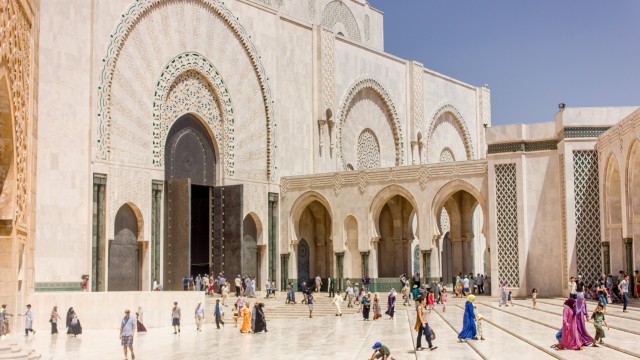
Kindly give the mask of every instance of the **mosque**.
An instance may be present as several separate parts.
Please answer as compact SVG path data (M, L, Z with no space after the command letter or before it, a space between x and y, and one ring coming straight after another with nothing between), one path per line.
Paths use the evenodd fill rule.
M81 277L88 277L88 293L147 292L155 279L167 290L181 290L183 276L218 272L256 276L260 288L270 278L281 288L317 277L361 278L368 273L377 292L397 285L400 274L419 274L423 280L451 283L457 273L487 274L493 294L503 281L516 296L526 296L534 286L546 297L567 294L567 277L580 273L589 280L604 273L631 272L640 266L640 193L632 190L640 187L640 111L638 107L572 108L561 104L555 118L543 123L491 126L491 90L438 73L419 63L384 52L383 13L361 0L7 0L0 2L0 301L17 308L41 294L81 292Z

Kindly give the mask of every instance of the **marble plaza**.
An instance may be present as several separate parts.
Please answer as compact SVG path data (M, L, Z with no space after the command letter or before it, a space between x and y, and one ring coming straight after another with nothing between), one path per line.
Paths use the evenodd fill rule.
M606 332L606 345L598 348L585 347L583 351L556 350L549 347L555 342L554 334L561 325L561 299L541 299L536 310L532 310L530 300L515 300L513 307L498 307L496 298L478 297L476 301L477 311L485 317L483 328L486 341L457 342L457 333L462 326L463 300L457 299L451 300L444 314L439 307L429 315L429 322L436 334L436 351L415 351L416 332L412 330L415 319L413 308L400 306L395 319L389 321L387 317L374 321L364 322L362 316L351 311L340 317L333 316L328 300L319 294L320 303L317 315L312 320L305 316L306 305L283 305L281 300L262 300L267 304L268 333L256 334L240 334L227 313L225 326L218 331L209 318L203 332L197 333L192 325L183 327L180 335L173 335L170 327L153 328L146 334L138 334L135 340L136 359L359 359L367 359L371 354L370 346L379 340L389 347L395 359L424 359L437 357L447 359L513 359L514 353L521 359L631 359L640 357L637 344L640 339L640 311L636 306L628 313L622 313L619 306L612 305L607 320L612 329ZM87 330L76 339L63 334L51 336L45 330L25 340L23 336L15 335L8 341L39 351L43 359L118 359L122 357L116 329L104 330ZM593 333L593 325L587 324L589 332ZM210 299L207 304L210 310L213 303ZM593 309L593 303L589 303L589 310ZM114 319L115 329L119 319ZM190 314L189 308L183 312Z
M265 291L267 282L282 292L289 285L298 290L317 277L343 291L347 280L369 279L373 292L386 293L404 273L425 283L442 282L450 288L458 274L483 275L486 293L496 296L502 282L515 298L528 297L534 287L546 298L567 297L570 277L580 274L590 286L603 274L632 273L640 267L640 182L640 107L573 107L559 104L556 116L536 123L492 126L490 87L441 74L413 59L403 59L385 51L384 14L364 0L0 0L0 302L14 315L33 304L38 335L27 343L16 335L0 342L0 350L9 352L13 341L53 358L96 358L118 356L117 336L110 330L124 308L143 304L151 332L136 339L140 358L206 358L211 354L257 356L365 358L374 339L384 336L398 358L414 358L410 313L401 312L395 321L359 322L356 315L308 320L299 311L273 306L269 335L242 336L229 329L189 335L192 318L179 339L164 331L166 304L179 299L187 311L205 295L182 293L184 278L224 273L232 288L237 275L254 279L257 291ZM462 311L454 302L446 314L433 314L441 353L460 358L553 357L578 358L579 354L549 351L560 310L553 299L533 313L517 301L515 308L497 309L481 298L478 307L487 315L487 341L462 344L454 342ZM611 318L610 346L582 352L606 359L638 356L630 341L638 338L638 310ZM62 314L73 305L81 315L86 333L78 339L45 336L51 306L58 305ZM21 317L6 320L13 329L22 329Z

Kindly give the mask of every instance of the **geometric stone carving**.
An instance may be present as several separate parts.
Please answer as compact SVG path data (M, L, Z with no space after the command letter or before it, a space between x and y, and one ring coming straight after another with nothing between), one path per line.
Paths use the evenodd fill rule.
M136 0L123 14L111 35L103 62L98 89L98 107L96 157L102 160L110 160L112 123L111 114L111 106L112 88L115 70L119 54L128 36L144 14L148 14L152 8L165 4L163 0ZM240 24L238 19L230 10L226 8L222 0L193 0L221 18L224 23L235 35L240 44L244 49L257 78L260 87L262 99L265 109L267 125L267 152L266 157L268 178L272 181L276 180L275 153L275 120L273 110L273 101L266 73L257 50L245 28Z
M29 205L28 185L30 180L28 157L28 137L27 132L28 120L32 115L29 110L31 105L30 98L31 88L30 84L32 72L31 67L32 51L31 24L27 21L18 1L14 0L7 0L0 8L0 63L6 63L8 72L6 76L9 82L12 104L14 149L14 153L16 169L15 218L16 223L26 228ZM10 136L6 134L2 136Z
M229 91L222 77L213 65L203 56L197 53L184 53L171 60L160 76L156 86L153 114L153 165L159 167L164 165L165 141L170 128L180 116L191 112L196 114L206 121L213 133L221 154L216 154L224 159L224 170L226 175L234 176L234 113Z
M443 149L440 155L440 163L444 163L455 162L455 157L450 148L447 147Z
M598 167L598 154L595 150L573 151L574 190L575 202L576 236L576 254L577 272L583 276L585 282L590 283L599 278L602 272L600 226L599 184Z
M365 40L368 41L370 40L370 18L368 14L365 14L364 19L364 30Z
M321 53L322 87L322 113L328 109L330 109L333 113L335 95L334 84L334 34L330 31L321 28Z
M363 90L370 90L377 95L384 105L386 113L390 120L390 124L394 139L395 153L395 165L398 166L402 165L404 160L404 142L401 124L397 111L390 96L380 83L370 78L365 77L358 80L348 88L347 92L343 97L337 119L337 138L338 168L341 170L347 170L347 163L344 157L345 152L343 135L346 118L355 97Z
M372 130L367 128L368 129L363 130L358 138L356 155L357 153L357 168L360 170L378 168L380 167L380 149L377 138Z
M324 28L331 30L335 33L342 32L346 32L345 36L349 39L356 42L361 42L361 34L356 20L349 7L340 0L334 0L325 6L322 13L322 21L321 23Z
M421 133L425 130L423 129L424 123L424 109L423 86L423 65L414 62L412 67L413 73L413 92L412 96L413 102L413 119L415 134Z
M500 283L505 281L508 287L519 287L519 261L518 238L518 220L516 170L516 165L513 163L509 164L500 164L495 166L496 186L495 190L496 198L497 231L498 259L498 274Z

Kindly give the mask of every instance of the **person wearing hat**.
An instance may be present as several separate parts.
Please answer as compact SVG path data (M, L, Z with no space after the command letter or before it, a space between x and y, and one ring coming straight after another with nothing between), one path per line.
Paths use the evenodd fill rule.
M178 307L178 303L176 300L172 309L172 325L174 329L174 334L180 333L180 329L181 311L180 307Z
M125 359L126 360L128 359L128 349L131 353L131 359L135 359L135 356L133 346L133 340L135 331L136 321L130 314L130 310L125 308L125 315L122 320L121 323L120 333L121 345L123 348Z
M485 340L483 336L483 332L482 325L483 315L479 314L477 314L476 317L476 324L477 336L479 336L480 340Z
M377 342L373 345L372 349L375 351L371 354L370 360L378 359L389 360L393 360L394 358L390 356L390 350L384 345L379 342Z

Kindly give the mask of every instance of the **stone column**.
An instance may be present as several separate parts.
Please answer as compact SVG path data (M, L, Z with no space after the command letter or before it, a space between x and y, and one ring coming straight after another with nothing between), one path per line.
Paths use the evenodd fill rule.
M288 254L281 254L281 291L285 291L288 283L288 266L289 258L290 254L286 253Z
M393 257L390 258L395 262L395 267L394 274L401 274L407 272L405 266L404 262L403 239L401 238L394 238L392 239L394 246L394 252Z
M633 265L633 238L624 238L625 258L625 264L626 272L629 276L631 280L632 282L633 280L633 270L634 272ZM635 293L635 288L631 293L631 294Z
M328 275L325 252L326 252L325 243L317 241L316 243L315 260L315 266L316 274L310 274L310 279L315 279L316 276L320 274L321 278L324 274Z
M422 158L424 143L423 141L418 141L418 163L422 163Z
M343 251L341 252L337 252L335 253L336 261L337 272L336 279L336 287L338 291L343 291L343 287L344 275L343 270L344 262L344 258L345 252Z
M428 278L429 280L428 274L430 265L430 261L428 251L426 250L421 250L422 260L422 267L421 271L422 275L422 281L424 284L428 284Z
M416 149L417 151L417 141L411 141L411 149L412 165L415 165L419 163L418 155Z
M362 277L364 278L369 272L369 251L364 251L366 252L360 252L362 263Z
M606 274L610 274L611 272L610 257L610 242L603 242L602 245L602 256L603 262L602 260L603 268L603 272Z

